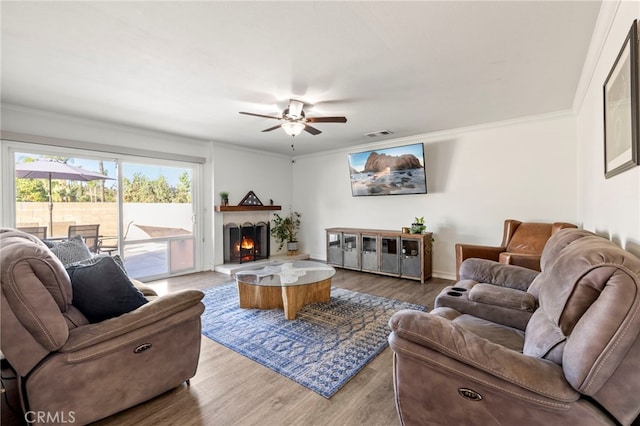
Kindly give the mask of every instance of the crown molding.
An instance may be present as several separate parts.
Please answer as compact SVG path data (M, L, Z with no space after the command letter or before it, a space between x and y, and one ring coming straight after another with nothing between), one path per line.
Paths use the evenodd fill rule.
M573 111L577 113L581 108L594 78L598 63L601 57L610 32L620 5L622 1L618 0L616 1L602 1L600 10L583 67L574 98L573 107Z

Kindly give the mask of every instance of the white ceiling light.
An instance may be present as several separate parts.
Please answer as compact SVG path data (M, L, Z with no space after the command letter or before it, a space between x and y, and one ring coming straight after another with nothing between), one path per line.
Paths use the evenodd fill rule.
M302 132L306 125L300 122L293 121L289 121L284 123L281 126L287 134L293 137L297 136L298 135Z

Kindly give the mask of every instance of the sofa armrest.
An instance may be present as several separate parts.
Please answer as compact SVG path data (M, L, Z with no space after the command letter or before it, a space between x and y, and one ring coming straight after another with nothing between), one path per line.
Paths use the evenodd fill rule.
M74 352L113 339L144 327L158 323L166 319L194 308L194 314L200 315L205 307L200 301L205 295L199 290L184 290L159 297L131 312L97 323L85 325L71 330L67 341L59 352Z
M505 247L499 246L501 247L485 246L481 245L461 244L459 243L455 245L456 258L462 261L469 258L480 258L498 261L500 253L505 252Z
M436 315L412 310L403 310L393 315L388 323L393 331L390 342L394 337L407 340L425 348L425 354L412 354L419 359L430 356L426 352L434 351L474 368L479 371L544 397L563 402L573 402L579 398L579 393L565 380L562 368L553 362L524 355L483 338L454 324L454 322ZM396 349L392 343L392 348Z
M460 268L462 263L469 258L480 258L498 261L500 253L504 251L506 247L497 247L466 244L455 244L456 262L456 279L460 280Z
M527 292L488 284L483 284L472 281L458 281L454 287L446 287L435 297L433 314L438 308L450 308L459 315L466 314L492 322L524 331L537 306L536 298ZM474 291L477 286L478 290Z
M536 254L530 254L518 253L506 252L500 254L499 260L501 263L524 267L530 269L538 271L541 269L540 264L541 256Z
M153 297L158 296L157 292L150 286L141 282L142 281L136 280L138 279L129 278L132 284L148 299Z
M507 265L489 260L472 258L464 261L460 267L460 279L467 279L474 280L481 283L486 283L526 291L538 274L540 272L518 266L512 265Z
M471 288L468 295L469 300L474 302L486 304L494 306L499 306L511 309L532 312L536 309L537 303L535 298L532 294L519 290L506 287L500 287L495 285L479 283Z

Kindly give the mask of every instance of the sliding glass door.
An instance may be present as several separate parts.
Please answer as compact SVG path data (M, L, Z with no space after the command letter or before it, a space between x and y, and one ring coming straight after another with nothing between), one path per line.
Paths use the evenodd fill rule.
M15 226L33 232L45 232L42 237L58 239L67 238L70 226L99 224L100 252L122 256L129 277L146 280L197 271L200 267L196 254L200 251L198 244L197 199L195 188L199 171L199 164L124 156L108 158L76 150L44 147L40 148L11 150L15 171Z
M162 164L123 162L121 166L122 192L122 211L124 260L127 271L134 277L155 277L171 275L188 271L194 271L196 267L196 240L195 236L196 214L194 203L193 184L194 168L186 166L178 166Z

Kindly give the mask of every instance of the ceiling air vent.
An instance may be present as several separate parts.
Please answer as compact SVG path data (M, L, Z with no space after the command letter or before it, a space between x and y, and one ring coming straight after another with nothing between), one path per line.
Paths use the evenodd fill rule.
M370 133L365 133L364 136L372 137L376 137L381 136L393 134L394 133L388 130L378 130L380 131L368 132Z

